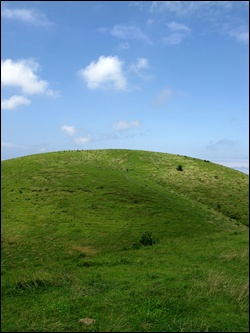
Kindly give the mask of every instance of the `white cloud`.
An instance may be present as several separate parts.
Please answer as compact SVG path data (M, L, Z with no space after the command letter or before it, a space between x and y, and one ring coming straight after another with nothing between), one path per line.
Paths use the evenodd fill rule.
M38 63L31 59L25 59L14 61L10 59L1 60L1 84L4 86L13 86L21 88L22 92L28 94L46 94L50 96L55 93L47 87L49 86L47 81L39 79L39 78L36 74L40 67Z
M130 67L130 71L131 70L137 73L142 69L145 69L149 67L149 64L147 59L145 58L138 58L136 63L131 65Z
M171 22L167 23L168 28L175 31L180 31L189 32L192 30L189 27L184 24L179 23L172 21L174 22Z
M63 125L62 127L61 125L61 130L64 131L67 135L72 136L74 135L76 131L74 126Z
M110 34L114 37L122 39L132 39L141 40L147 43L153 44L152 43L152 42L148 36L141 31L141 29L135 26L131 25L116 25L110 30Z
M83 136L76 137L77 130L76 130L75 126L71 125L62 125L61 128L61 130L67 134L69 136L74 136L74 139L73 137L72 142L76 145L83 145L88 143L92 141L93 141L91 135L87 135L83 137Z
M150 6L150 13L156 13L167 14L175 18L194 18L203 21L203 32L208 33L215 32L221 35L225 35L225 34L234 38L239 42L245 44L249 44L249 32L248 11L249 1L153 1ZM192 32L186 25L180 23L172 22L168 24L168 26L172 33L162 39L167 44L179 44L185 36L185 34ZM242 26L240 28L239 25L241 21ZM209 26L206 26L208 22Z
M139 128L141 125L139 121L140 120L134 120L130 122L124 121L120 121L117 123L113 125L113 129L115 129L117 131L123 131L135 128Z
M13 143L5 142L1 141L1 147L8 148L16 147L16 145L12 144Z
M168 36L163 38L162 39L165 44L171 45L175 45L181 43L181 42L191 31L191 29L187 26L185 24L179 23L173 21L166 24L170 32Z
M172 89L168 88L166 88L164 89L157 94L155 98L155 105L157 106L161 106L165 105L168 100L172 97L173 97L174 93Z
M243 32L237 33L233 36L235 36L237 40L245 44L248 44L249 42L249 32L247 31Z
M151 11L159 10L160 11L164 11L164 10L176 13L177 14L182 14L186 12L187 10L186 8L188 4L183 4L188 2L186 1L153 1L151 7ZM194 1L189 1L189 8L191 3Z
M164 43L164 44L171 45L175 45L180 44L184 37L184 35L180 33L173 33L175 34L171 34L166 37L163 37L162 40Z
M83 145L88 143L92 141L91 137L77 137L79 138L75 138L74 143L78 145Z
M79 70L78 73L85 81L89 89L94 89L101 88L106 89L125 90L127 86L126 78L123 72L122 67L123 63L119 59L117 56L100 56L98 60L92 62L84 69Z
M9 109L7 110L13 109L21 105L30 105L31 101L23 96L14 95L7 99L1 100L1 109Z
M2 18L16 20L22 21L33 25L42 26L50 26L54 24L48 20L45 14L36 10L31 9L11 8L13 9L7 8L5 5L1 10L1 14Z
M239 42L245 44L249 44L249 31L247 27L243 26L242 26L240 27L239 27L231 29L225 29L227 34L232 37L236 39Z
M129 6L131 6L138 7L140 11L141 10L144 8L145 2L146 1L131 1L129 2Z
M201 12L206 15L207 14L211 14L210 9L216 8L220 8L224 10L228 10L232 8L233 4L232 5L232 1L153 1L153 2L151 6L151 11L166 11L171 12L179 16L189 15L193 14L197 14L197 12Z

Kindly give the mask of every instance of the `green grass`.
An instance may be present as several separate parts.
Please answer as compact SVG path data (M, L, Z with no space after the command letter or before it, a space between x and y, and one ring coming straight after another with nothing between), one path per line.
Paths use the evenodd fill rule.
M128 150L97 150L93 151L68 151L42 154L2 161L2 217L1 232L2 316L2 332L72 332L248 332L248 276L248 187L249 175L206 161L178 155ZM156 242L151 246L144 246L140 240L148 232ZM78 321L84 318L95 319L92 324L88 325ZM182 171L177 170L180 164Z

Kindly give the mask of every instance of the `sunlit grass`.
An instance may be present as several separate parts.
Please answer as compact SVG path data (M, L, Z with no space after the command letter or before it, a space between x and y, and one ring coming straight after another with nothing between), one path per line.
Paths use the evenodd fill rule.
M248 227L248 175L204 161L176 155L126 150L92 151L61 152L29 156L2 162L2 259L2 331L57 331L92 332L96 331L143 332L167 331L174 332L248 332ZM152 246L144 246L140 241L144 233L150 233L156 241ZM183 171L177 171L178 164L182 166Z

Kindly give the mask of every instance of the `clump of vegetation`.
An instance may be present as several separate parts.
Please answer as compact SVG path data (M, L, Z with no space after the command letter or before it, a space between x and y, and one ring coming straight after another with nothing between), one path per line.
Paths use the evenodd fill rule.
M178 171L183 171L183 169L182 165L178 165L177 170Z
M144 246L151 246L155 244L156 244L157 241L155 237L153 237L151 232L146 232L144 233L143 233L140 240L140 244L142 244Z

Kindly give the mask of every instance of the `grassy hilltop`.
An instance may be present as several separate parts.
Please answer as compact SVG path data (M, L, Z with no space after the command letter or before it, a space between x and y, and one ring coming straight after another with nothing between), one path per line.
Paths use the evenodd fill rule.
M209 162L184 156L152 152L128 150L93 150L89 151L67 151L33 155L1 162L2 188L1 244L2 304L2 332L99 332L248 332L248 276L248 228L249 176L238 171Z

